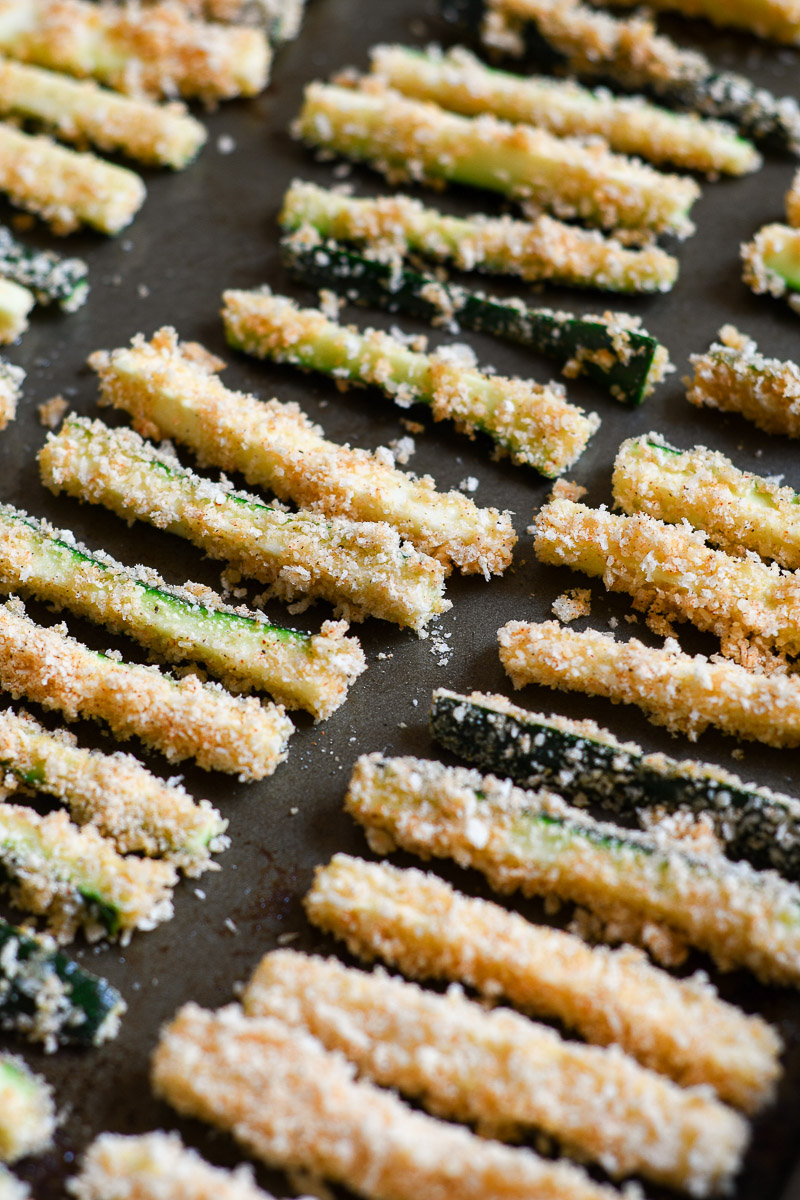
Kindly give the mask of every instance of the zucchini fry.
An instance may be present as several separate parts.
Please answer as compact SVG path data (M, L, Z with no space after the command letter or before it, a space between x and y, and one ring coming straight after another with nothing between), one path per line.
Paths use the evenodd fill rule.
M176 680L155 667L125 663L115 654L94 652L68 635L64 626L40 627L28 617L21 602L15 599L0 605L0 685L18 699L21 695L48 708L61 711L68 721L83 717L104 721L121 741L135 735L174 762L193 757L201 768L237 774L243 781L267 777L284 760L293 725L280 707L262 704L253 697L230 696L219 684L203 683L193 673Z
M512 1149L408 1109L397 1097L355 1077L355 1069L339 1055L327 1053L317 1039L272 1017L249 1018L234 1004L214 1014L187 1003L163 1030L152 1061L151 1078L154 1091L183 1115L197 1116L231 1133L250 1152L272 1166L297 1167L341 1184L370 1200L438 1200L455 1194L462 1200L603 1200L613 1200L617 1193L591 1180L582 1169L565 1162L549 1162L526 1150Z
M547 477L556 477L574 464L599 426L599 418L567 402L563 385L551 383L544 385L484 373L458 357L449 346L430 354L413 350L404 343L381 330L343 326L327 318L319 309L300 309L294 301L264 289L257 291L225 291L222 314L228 343L234 348L261 357L334 376L339 387L346 382L378 386L403 409L416 401L430 405L435 420L451 420L472 438L480 430L495 442L498 453L508 453L515 464L532 466Z
M0 767L6 774L5 785L12 781L56 797L68 806L72 819L79 825L92 825L122 853L136 852L155 857L166 857L190 875L198 875L212 866L210 854L225 848L228 839L223 836L228 823L206 799L197 804L179 783L164 782L145 768L132 756L118 752L109 755L79 747L74 737L65 730L50 733L29 715L5 709L0 714Z
M656 11L677 12L687 17L704 19L720 27L740 29L790 45L800 45L800 12L794 0L736 0L732 3L725 3L720 0L654 0L651 7ZM634 7L638 0L614 0L614 4L624 7Z
M78 77L91 76L117 90L137 95L199 98L211 103L232 97L257 95L267 85L271 55L263 30L210 24L192 19L175 4L166 3L143 6L90 3L86 0L0 0L0 54Z
M714 342L707 353L689 356L695 374L687 381L687 398L693 405L740 413L766 432L794 437L800 436L800 411L797 404L797 395L800 388L800 368L792 362L783 362L763 356L758 352L756 343L728 324L719 331L720 342Z
M746 966L763 982L797 986L800 981L800 889L770 872L758 873L747 864L729 862L722 856L698 857L682 846L661 844L656 837L596 820L547 792L526 792L492 776L413 758L389 758L376 754L360 757L353 770L344 807L364 828L376 853L399 847L423 857L445 857L480 871L501 894L519 890L525 895L552 895L583 906L605 918L664 924L687 943L707 952L722 971Z
M207 139L205 127L191 116L179 102L158 105L148 101L126 97L100 87L90 81L77 81L56 72L9 60L0 60L0 114L34 121L53 131L59 139L81 143L87 140L105 152L121 152L144 163L182 169L193 160Z
M522 787L550 787L579 804L596 804L629 817L651 805L668 812L687 810L709 818L727 856L746 860L759 869L774 869L792 880L800 880L800 800L750 783L714 765L691 760L677 761L661 753L647 754L634 742L620 743L614 735L591 720L577 721L555 715L545 716L515 706L503 696L474 692L467 696L439 688L434 693L430 719L430 734L446 749L496 776L506 776Z
M361 1075L418 1100L434 1115L477 1123L481 1131L507 1137L530 1125L542 1129L578 1155L601 1163L615 1176L637 1173L702 1197L723 1188L737 1171L749 1135L743 1119L711 1098L680 1087L617 1051L565 1041L555 1032L506 1010L490 1012L453 991L441 996L378 971L368 973L343 966L334 959L322 960L286 950L265 955L243 994L242 1003L248 1016L271 1016L308 1031L330 1051L338 1051L355 1064Z
M793 676L756 674L735 663L718 661L683 653L672 639L663 650L651 648L636 639L618 643L612 636L592 630L575 632L552 621L539 624L511 621L499 631L500 658L516 689L531 684L607 697L615 703L635 703L653 723L687 735L693 741L710 725L732 736L779 747L800 745L800 680Z
M435 105L409 99L368 79L357 88L315 83L306 86L304 104L293 131L308 145L367 163L394 182L405 180L440 184L451 182L488 189L531 206L535 215L543 208L562 218L579 218L604 228L628 227L687 236L695 230L688 215L701 190L690 177L663 174L640 162L612 154L603 144L556 137L542 129L499 121L491 117L467 118L446 111Z
M54 232L65 235L84 224L109 235L117 234L130 223L144 202L146 193L142 179L134 172L107 162L91 154L77 152L56 144L46 137L29 135L0 122L0 191L6 194L13 204L37 215L50 224Z
M39 304L46 305L55 302L62 311L70 313L77 311L85 303L89 293L88 266L81 258L67 258L50 251L35 249L17 240L6 226L0 226L0 275L31 290Z
M26 1156L43 1152L50 1147L56 1125L56 1114L51 1089L42 1077L33 1073L21 1058L3 1054L0 1058L0 1160L11 1164Z
M800 496L791 488L738 468L720 452L697 446L689 450L680 450L670 445L658 434L652 433L622 442L616 458L613 477L613 491L616 504L629 513L644 512L663 521L678 523L687 520L730 554L743 556L750 550L791 570L800 569Z
M779 223L774 223L761 228L750 243L742 244L743 280L756 295L767 294L777 298L784 298L794 311L800 313L800 235L800 229Z
M309 511L289 512L266 504L253 495L232 490L229 485L200 477L129 430L108 428L100 422L70 416L57 435L50 435L38 458L43 483L57 494L63 491L82 500L103 504L126 520L139 519L187 539L215 558L225 560L243 575L269 585L271 593L291 602L301 597L328 599L345 619L362 620L370 614L420 631L435 616L449 609L452 603L444 597L444 568L440 562L419 552L386 523L359 522Z
M493 903L463 896L435 875L336 854L326 867L319 868L304 904L311 922L345 941L350 952L369 961L380 957L414 979L435 978L465 983L493 999L505 995L514 1005L546 1018L556 1018L590 1042L606 1046L616 1044L643 1064L685 1086L708 1083L724 1100L751 1113L769 1101L779 1072L780 1039L769 1025L720 1000L708 983L697 979L680 980L649 964L641 951L589 946L576 936L557 929L535 925Z
M740 137L732 126L701 118L694 114L678 114L636 97L617 97L604 90L592 91L573 82L533 76L521 76L490 68L460 45L443 52L436 46L421 51L398 45L381 45L371 50L371 70L391 87L412 98L429 101L468 117L488 113L501 120L524 123L543 128L558 136L600 136L613 151L716 176L720 172L739 176L759 169L762 159L751 143Z
M259 26L263 28L272 45L277 45L296 39L302 26L306 0L176 0L190 15L200 17L206 20Z
M452 216L423 206L419 200L403 195L359 199L342 191L295 180L285 195L279 221L284 230L290 233L312 227L322 237L368 245L390 260L413 253L469 271L515 276L531 283L546 280L566 286L625 293L670 291L678 276L678 261L658 246L632 250L613 238L605 238L597 231L584 230L543 215L532 221L517 221L509 217L491 218L478 214L464 218Z
M36 302L34 294L26 288L0 275L0 344L9 344L18 340L28 327L28 316ZM16 406L14 402L11 418L6 419L6 423L15 416Z
M419 550L467 573L500 574L510 563L516 539L509 514L481 508L459 492L438 493L430 477L415 479L388 464L385 456L328 442L297 406L271 401L263 403L251 396L227 390L213 372L194 361L180 345L173 329L161 329L149 343L137 336L131 348L93 354L89 363L100 375L102 401L128 412L141 435L169 438L190 446L203 464L241 472L249 483L272 489L279 497L333 516L390 523Z
M0 432L16 417L17 405L22 393L22 386L27 373L21 368L0 359Z

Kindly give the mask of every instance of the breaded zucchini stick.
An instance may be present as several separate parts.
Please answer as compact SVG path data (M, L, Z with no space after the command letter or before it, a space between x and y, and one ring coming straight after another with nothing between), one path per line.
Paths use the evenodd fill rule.
M456 1194L460 1200L612 1200L618 1193L592 1181L584 1171L570 1163L543 1160L528 1150L512 1149L408 1109L398 1098L368 1082L355 1080L355 1068L339 1055L326 1052L317 1039L272 1017L248 1018L235 1004L213 1013L187 1003L163 1030L152 1061L151 1079L155 1091L183 1115L196 1116L232 1133L244 1147L270 1165L301 1169L342 1184L370 1200L440 1200Z
M508 453L515 464L532 466L547 477L556 477L574 464L599 426L599 417L569 403L562 384L539 385L530 381L485 374L446 347L430 354L414 350L388 333L370 327L363 331L331 321L320 309L300 308L294 301L264 289L257 291L226 290L222 314L228 343L236 350L332 375L339 386L346 382L378 386L403 409L415 401L429 404L435 420L453 420L457 428L472 437L479 431L489 435L500 453Z
M730 554L742 556L751 550L792 570L800 569L800 497L791 487L779 485L768 478L739 469L723 453L698 446L686 451L674 448L655 432L623 441L614 465L613 490L615 503L628 513L644 512L663 521L678 523L687 520Z
M436 45L421 51L400 45L380 45L371 51L371 70L394 89L413 98L430 101L468 117L488 113L501 120L525 123L546 129L557 136L599 136L616 152L715 176L720 172L739 176L757 170L762 160L756 149L729 125L701 118L695 114L678 114L644 100L641 96L620 97L603 90L592 91L573 82L538 76L520 76L488 67L463 47L457 45L444 52Z
M74 737L64 729L50 733L29 715L5 708L0 714L0 766L6 774L6 786L12 780L58 798L67 804L73 820L79 825L92 825L122 853L136 852L155 857L165 857L183 868L186 874L198 875L212 866L210 854L225 848L228 839L223 836L228 823L206 799L197 804L179 783L165 782L150 772L132 756L117 752L111 755L81 748Z
M26 288L0 275L0 344L9 344L18 340L28 327L28 316L36 302L34 294ZM15 401L11 409L11 417L7 418L5 423L15 415L16 407Z
M369 521L387 521L420 550L468 573L499 574L510 564L516 538L509 515L492 508L483 509L459 492L438 493L430 477L415 479L391 466L384 456L328 442L297 406L272 400L264 404L252 396L228 391L213 372L190 357L180 345L175 330L161 329L148 344L141 336L134 339L131 348L93 354L89 362L100 376L102 401L130 413L141 435L169 438L190 446L203 464L241 472L249 483L272 489L280 498L336 516Z
M77 311L86 301L89 292L88 267L85 261L76 257L67 258L54 252L35 248L16 239L7 226L0 225L0 275L32 291L38 304L47 305L55 302L62 311L69 313Z
M727 324L719 331L720 342L714 342L707 353L689 356L695 374L687 381L687 398L692 404L740 413L766 432L794 437L800 436L800 407L796 398L800 392L800 368L793 362L767 358L758 352L756 342Z
M793 177L790 187L785 196L785 204L787 221L789 225L796 228L800 225L800 170L798 170Z
M208 20L260 26L264 29L271 43L275 45L294 40L299 34L302 24L306 0L175 0L192 15Z
M56 1113L51 1089L42 1077L33 1073L21 1058L5 1054L0 1057L0 1160L11 1163L32 1154L42 1153L50 1146L56 1126Z
M709 1084L724 1100L751 1113L769 1101L779 1072L780 1041L771 1026L720 1000L708 983L700 978L680 980L651 965L640 951L589 946L577 936L556 929L535 925L493 903L465 896L434 875L337 854L327 866L319 868L304 904L311 922L345 941L351 953L368 960L382 958L414 979L437 978L466 983L493 999L503 995L518 1007L576 1029L585 1040L602 1045L616 1044L645 1065L684 1085Z
M626 293L670 291L678 276L678 261L657 245L634 250L595 231L584 230L543 215L532 221L517 221L507 216L492 219L482 214L459 218L422 205L419 200L402 194L386 197L357 198L343 191L295 180L285 195L279 220L284 230L291 232L312 227L321 237L369 245L389 257L416 254L466 270L519 277L528 282L547 280L567 286Z
M652 722L695 739L710 725L733 736L779 747L800 745L800 681L795 676L756 674L735 663L716 661L683 653L673 640L663 649L650 648L636 639L619 643L612 636L592 630L577 632L550 621L539 624L511 621L499 631L500 658L516 689L532 683L607 697L615 703L635 703Z
M748 656L748 647L793 656L800 654L800 576L765 565L754 557L738 558L707 546L704 532L666 523L643 513L619 515L561 498L544 505L536 518L535 552L540 562L558 566L567 566L603 580L606 589L631 594L635 608L659 618L686 620L721 639L723 653L730 657Z
M0 432L16 417L17 405L22 393L22 385L26 376L24 369L0 359Z
M49 128L62 140L83 143L87 140L104 151L121 152L144 163L181 169L192 162L207 138L205 127L188 113L182 104L175 102L161 106L145 100L126 97L100 87L90 81L77 81L54 71L3 59L0 63L0 114L36 121Z
M612 154L603 144L556 137L542 129L499 121L492 117L469 118L450 113L433 104L409 99L368 77L356 88L314 82L306 86L303 107L293 130L309 146L365 162L394 182L405 180L440 184L450 182L488 189L531 206L535 216L543 208L562 218L579 218L604 228L628 227L687 236L695 229L688 215L701 190L690 177L663 174L635 160Z
M387 758L377 753L357 759L345 800L345 809L365 828L372 848L381 853L400 847L424 858L445 857L480 871L498 893L520 890L526 895L556 895L606 917L664 924L688 943L707 952L721 970L748 967L763 983L800 984L800 889L771 872L756 872L747 864L730 862L722 856L699 857L683 846L660 842L658 837L598 821L548 792L523 791L490 775L414 758Z
M81 153L58 145L45 136L31 136L5 123L0 123L0 191L6 194L12 203L37 215L50 224L55 233L66 234L85 224L106 234L116 234L131 222L145 200L146 190L142 180L135 172L115 165L88 153Z
M83 0L0 0L0 54L79 77L93 76L114 89L136 95L198 97L210 103L233 96L255 96L267 85L271 55L263 30L210 24L189 18L176 4L132 5L96 4Z
M726 3L721 0L653 0L651 7L657 11L677 12L687 17L704 19L718 26L745 30L764 38L768 38L792 45L800 45L800 8L795 0L736 0L732 3ZM614 4L624 7L634 7L638 0L614 0Z
M363 1076L418 1100L434 1115L477 1123L482 1132L509 1137L529 1125L542 1129L581 1157L600 1162L616 1177L636 1173L702 1197L722 1188L737 1171L749 1135L743 1118L695 1089L685 1090L617 1051L562 1040L556 1032L502 1008L491 1012L453 991L439 995L385 974L380 968L369 973L283 949L264 956L241 999L248 1016L271 1016L307 1030L329 1050L343 1052Z
M795 312L800 313L800 235L800 229L775 222L761 228L752 241L741 246L741 255L743 263L743 280L755 294L768 294L777 298L784 298Z
M44 629L29 618L18 599L0 605L0 685L15 698L23 697L62 712L68 721L82 717L105 721L120 741L135 735L174 762L192 757L203 769L229 771L244 780L265 778L284 760L293 725L280 707L261 703L253 697L230 696L219 684L201 682L193 673L176 680L155 667L125 663L115 654L96 653L68 635L64 625Z
M267 504L252 494L234 491L227 482L211 481L182 466L178 460L125 429L110 429L101 422L69 416L57 435L50 435L38 458L43 483L57 494L63 491L80 499L104 505L126 520L139 519L189 540L212 557L226 561L245 576L269 585L270 593L290 602L302 597L328 599L345 619L362 620L370 614L420 631L435 616L452 607L444 595L444 568L440 562L418 551L385 522L360 522L310 511L292 512Z

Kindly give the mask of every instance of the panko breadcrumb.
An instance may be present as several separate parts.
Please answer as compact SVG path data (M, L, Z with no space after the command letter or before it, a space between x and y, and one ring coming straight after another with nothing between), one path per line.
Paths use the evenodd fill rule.
M0 359L0 431L4 430L7 426L16 416L17 405L22 393L22 386L26 377L24 369Z
M740 413L766 432L800 438L800 368L793 362L768 358L760 354L754 341L728 324L719 331L720 341L713 343L708 352L689 357L695 373L691 379L686 379L688 400L695 405Z

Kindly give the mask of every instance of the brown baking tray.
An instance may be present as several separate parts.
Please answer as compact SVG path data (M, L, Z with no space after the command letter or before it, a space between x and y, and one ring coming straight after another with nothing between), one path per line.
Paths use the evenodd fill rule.
M350 767L358 753L377 750L436 756L425 722L433 687L511 691L496 654L496 629L511 618L547 619L555 596L585 580L535 563L527 527L550 487L533 472L492 461L488 444L460 437L413 411L425 426L409 468L431 473L445 489L475 475L477 501L513 510L520 538L514 569L502 580L452 579L449 589L455 608L439 622L449 651L373 620L358 628L370 663L345 706L323 725L299 715L288 762L263 784L249 785L189 768L184 777L193 794L210 798L229 817L232 846L220 859L222 871L178 886L175 920L123 947L77 945L78 958L119 985L130 1006L118 1040L91 1053L63 1052L50 1057L25 1049L26 1056L52 1083L64 1117L53 1152L19 1167L38 1200L55 1200L85 1145L99 1132L174 1128L211 1160L226 1166L241 1158L232 1140L193 1122L182 1122L149 1095L147 1065L161 1023L189 998L212 1007L228 1002L259 959L283 934L296 934L295 947L330 952L335 948L305 922L300 902L315 867L339 850L368 854L363 837L341 810ZM194 578L217 586L220 568L180 541L142 526L129 529L108 513L49 495L39 483L34 456L44 439L35 406L60 391L81 414L97 415L95 378L83 365L88 354L167 324L229 358L228 384L300 403L336 439L374 448L404 434L398 409L373 390L341 394L329 382L227 353L217 313L225 286L289 286L279 261L275 218L284 189L295 175L326 182L333 178L333 164L318 164L287 132L306 82L350 63L365 65L367 48L376 41L453 37L437 20L434 0L312 0L300 40L279 51L270 88L254 102L228 104L208 117L209 145L197 163L182 175L149 173L147 205L131 229L113 242L84 234L58 244L90 260L93 288L87 307L71 318L40 310L11 358L29 372L20 418L0 437L0 498L51 519L127 562L149 562L175 583ZM699 234L678 248L682 277L671 296L621 302L669 346L677 371L640 410L624 408L588 384L569 383L570 396L601 414L603 425L571 476L589 489L589 503L609 502L612 459L622 438L655 429L684 447L699 442L719 448L744 466L800 485L797 444L763 435L740 420L698 411L686 404L681 383L689 352L705 348L725 321L739 322L769 354L797 358L800 348L799 319L779 303L753 297L741 282L737 246L768 220L778 219L795 162L773 156L756 176L708 185L696 210ZM786 1042L786 1075L777 1103L755 1123L753 1145L736 1190L736 1200L774 1200L800 1195L800 1001L795 992L762 988L743 975L712 976L725 997L776 1022ZM796 52L674 21L667 26L686 45L701 45L722 65L745 70L778 93L799 93ZM650 725L636 710L531 688L519 697L531 708L593 718L650 749L687 756L692 746ZM732 759L735 742L708 732L697 746L697 754L769 786L800 793L798 753L744 745L742 759ZM482 336L468 336L482 363L542 380L554 374L547 362ZM611 303L605 296L547 289L541 302L578 311L603 311ZM602 627L629 611L628 603L593 586L592 624ZM454 190L440 201L455 212L501 210L491 196ZM100 649L114 644L136 658L134 646L69 617L70 630ZM436 869L472 894L488 894L478 875L437 864ZM380 178L358 169L349 176L358 190L384 190ZM259 1178L280 1196L292 1193L286 1177L259 1171ZM74 726L84 743L112 747L95 726ZM330 613L320 605L293 621L315 629ZM687 633L682 639L688 649L714 650L711 642ZM390 325L382 314L356 312L352 319ZM144 755L155 771L173 774L164 760ZM540 920L541 905L515 905ZM687 969L709 967L699 956ZM37 230L42 246L53 240Z

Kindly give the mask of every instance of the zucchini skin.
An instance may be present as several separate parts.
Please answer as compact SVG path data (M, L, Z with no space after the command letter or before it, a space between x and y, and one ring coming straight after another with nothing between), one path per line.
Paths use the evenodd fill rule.
M70 313L77 311L86 302L89 293L88 266L81 258L67 258L50 251L34 249L17 240L6 226L0 226L0 275L10 279L33 292L38 303L45 305L55 301L62 311Z
M312 288L332 287L351 301L411 315L437 325L450 324L490 334L522 345L558 361L570 378L582 373L624 403L640 404L662 377L669 358L665 348L644 331L626 325L633 320L622 314L580 317L571 314L527 307L522 299L501 299L472 291L402 265L357 252L332 241L304 246L297 236L281 239L282 260L294 279Z
M508 777L521 788L549 787L578 804L598 805L615 814L632 816L641 808L658 807L670 812L683 808L709 817L728 857L747 861L760 870L774 869L792 881L800 880L800 800L745 781L717 766L692 760L678 761L660 753L647 754L633 742L620 743L611 732L588 720L576 721L557 716L544 716L511 704L504 696L475 692L467 696L437 688L433 695L429 727L433 738L446 749L491 774Z

